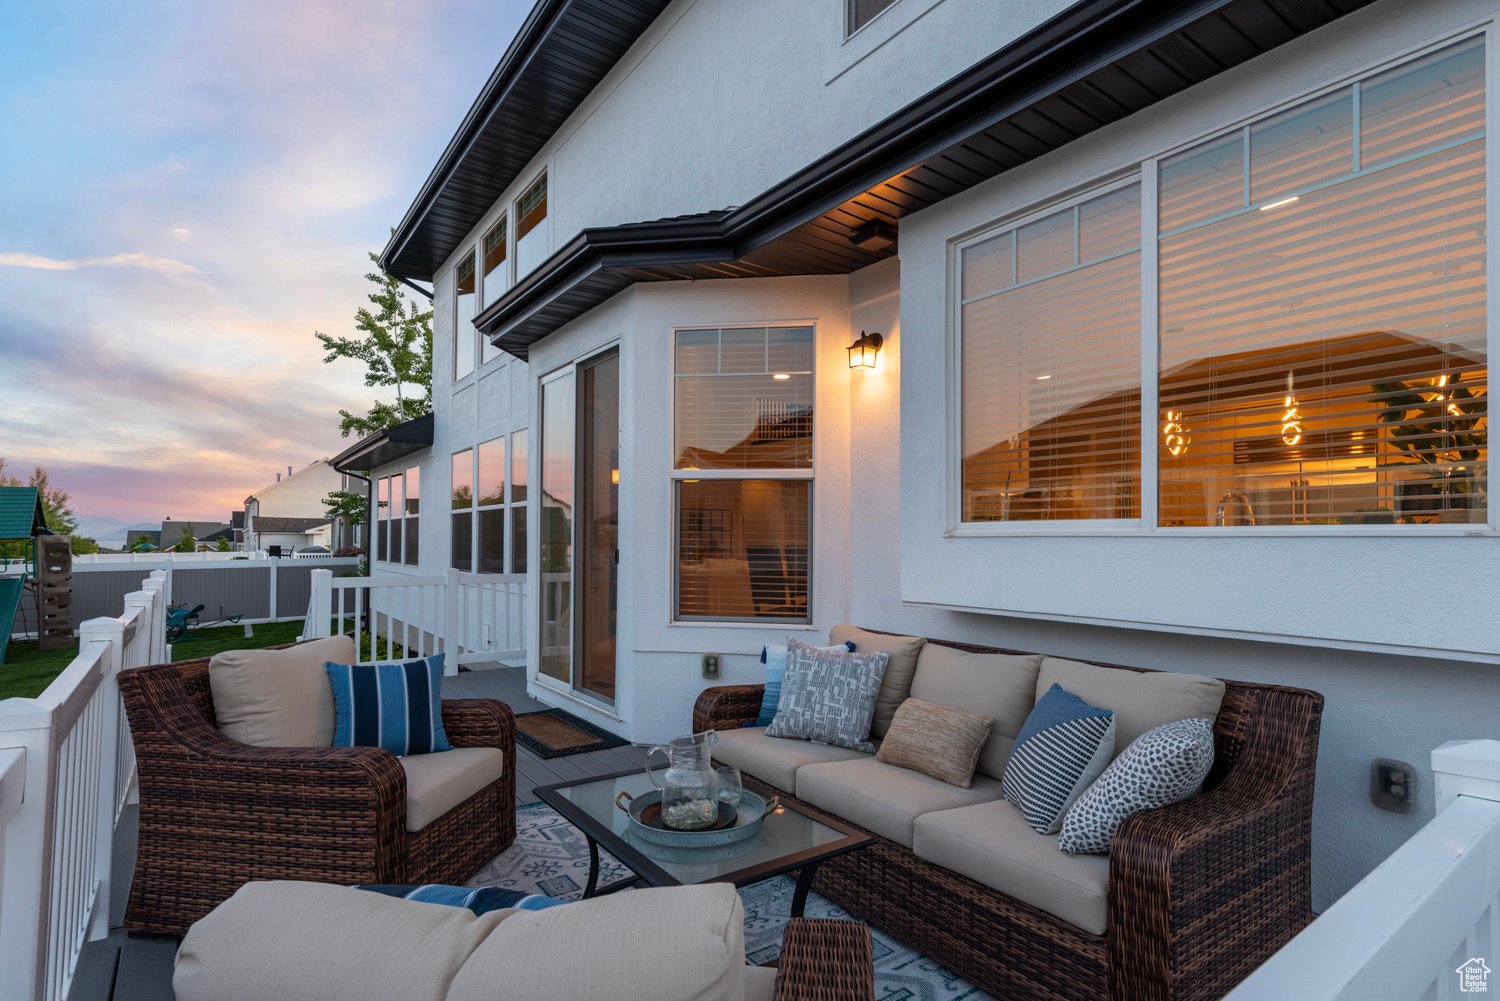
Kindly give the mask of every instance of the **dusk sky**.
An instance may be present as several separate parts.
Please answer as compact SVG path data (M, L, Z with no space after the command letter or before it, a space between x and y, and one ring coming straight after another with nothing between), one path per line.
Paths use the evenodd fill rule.
M108 539L125 525L165 518L220 520L289 465L299 467L342 450L337 409L365 410L374 397L357 362L325 363L312 333L353 334L352 315L370 290L366 253L383 245L529 10L531 0L257 0L250 2L23 3L0 3L0 374L0 451L11 473L24 475L41 463L72 496L82 533Z

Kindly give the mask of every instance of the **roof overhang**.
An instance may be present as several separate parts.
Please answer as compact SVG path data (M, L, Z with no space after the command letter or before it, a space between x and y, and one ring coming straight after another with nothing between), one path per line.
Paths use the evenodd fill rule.
M854 234L872 222L894 226L899 219L1025 163L1343 16L1374 0L1084 0L742 206L704 215L584 231L474 319L476 327L502 349L524 360L532 344L636 282L848 273L897 254L897 247L855 246Z
M671 0L538 0L380 256L379 267L400 278L432 281L437 269Z
M364 438L331 460L332 468L341 473L365 473L431 446L434 439L434 414L428 414L374 433Z

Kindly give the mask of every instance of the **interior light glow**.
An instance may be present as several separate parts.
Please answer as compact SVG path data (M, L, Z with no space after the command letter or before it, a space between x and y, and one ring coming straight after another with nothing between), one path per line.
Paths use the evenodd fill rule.
M1297 201L1300 196L1292 196L1260 207L1261 211L1269 210Z
M620 481L619 469L611 469L611 481L613 485L618 485Z
M1166 414L1166 421L1163 427L1163 444L1171 456L1177 457L1184 454L1190 441L1181 423L1183 412L1168 410Z
M1293 392L1293 373L1289 371L1287 377L1287 394L1284 401L1285 411L1282 418L1282 441L1289 446L1294 446L1299 443L1303 432L1302 423L1303 419L1298 410L1299 404Z
M1036 381L1043 381L1052 378L1051 374L1044 374L1036 377Z
M778 380L786 380L790 379L790 375L786 373L773 373L773 379Z

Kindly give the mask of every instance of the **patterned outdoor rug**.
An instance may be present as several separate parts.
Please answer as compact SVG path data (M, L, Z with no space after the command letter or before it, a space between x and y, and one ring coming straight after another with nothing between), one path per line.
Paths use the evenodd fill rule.
M517 807L518 838L511 848L488 863L467 885L511 888L571 900L579 900L588 877L589 857L587 842L583 835L542 802ZM876 1001L993 1001L992 997L936 963L873 928ZM746 911L745 931L747 960L758 965L778 957L782 931L789 915L796 881L785 876L744 887L740 892ZM808 917L844 918L850 916L817 893L811 893L805 910ZM628 876L628 869L602 851L600 883L606 883Z
M540 758L548 759L590 751L625 746L628 741L583 719L559 709L548 709L516 715L518 742Z

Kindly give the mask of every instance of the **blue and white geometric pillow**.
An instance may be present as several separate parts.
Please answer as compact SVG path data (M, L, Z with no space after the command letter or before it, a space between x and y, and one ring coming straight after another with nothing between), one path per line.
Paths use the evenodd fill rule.
M1001 777L1004 797L1016 805L1036 832L1050 835L1059 832L1065 813L1107 766L1114 751L1116 726L1113 713L1085 702L1055 683L1037 702L1022 728Z
M353 665L325 664L335 698L336 722L333 747L378 746L400 756L452 750L443 725L441 710L441 681L445 654L441 653L420 660L399 664Z
M781 687L785 676L788 649L786 645L767 645L762 648L760 660L766 667L766 677L764 693L757 719L744 725L748 727L759 727L768 726L774 720L779 702ZM853 641L847 641L843 644L817 649L854 652L856 647Z
M1063 820L1059 848L1072 854L1108 852L1114 832L1124 819L1135 812L1167 806L1197 794L1214 761L1213 721L1195 718L1165 724L1147 731L1130 744L1076 801Z

